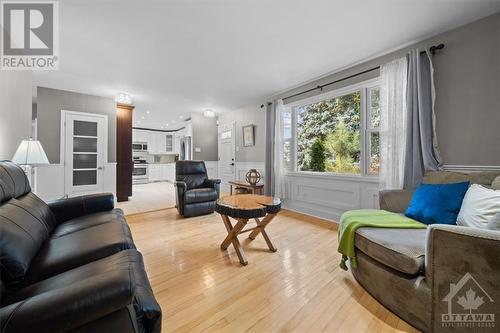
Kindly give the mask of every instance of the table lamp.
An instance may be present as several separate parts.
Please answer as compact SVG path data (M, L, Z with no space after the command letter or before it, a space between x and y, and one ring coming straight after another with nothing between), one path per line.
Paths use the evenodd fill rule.
M27 174L30 170L29 176L29 180L32 187L34 187L33 179L34 169L37 166L50 164L48 159L41 144L38 140L34 140L31 138L27 140L22 140L15 153L12 159L13 162L23 167L24 170Z

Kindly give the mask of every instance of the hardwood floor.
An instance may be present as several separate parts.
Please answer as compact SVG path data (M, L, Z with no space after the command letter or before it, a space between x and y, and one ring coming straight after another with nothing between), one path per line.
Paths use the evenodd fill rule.
M174 208L129 216L128 220L138 249L143 253L147 271L157 299L163 309L163 332L381 332L418 332L385 308L360 287L350 273L342 271L338 266L340 255L336 252L337 244L336 225L325 221L289 211L283 210L266 229L279 251L271 253L261 236L251 242L241 234L240 239L248 258L248 266L241 266L231 245L227 251L221 251L219 246L227 233L219 215L215 214L187 219L180 218Z

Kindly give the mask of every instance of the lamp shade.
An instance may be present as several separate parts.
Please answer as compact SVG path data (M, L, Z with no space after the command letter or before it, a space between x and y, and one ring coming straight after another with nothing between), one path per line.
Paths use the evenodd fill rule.
M44 165L50 164L42 146L40 142L37 140L28 139L30 140L22 140L14 155L12 159L13 162L19 165L27 165L31 166Z

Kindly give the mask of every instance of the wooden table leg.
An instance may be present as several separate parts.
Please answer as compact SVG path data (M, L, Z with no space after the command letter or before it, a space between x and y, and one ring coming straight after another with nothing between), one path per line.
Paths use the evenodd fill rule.
M249 219L239 219L235 226L233 228L228 216L224 215L221 215L223 221L226 227L228 234L225 240L221 244L221 249L226 250L231 242L239 259L239 260L242 265L247 265L248 261L240 243L237 237L239 233L244 227L247 223Z
M233 186L234 185L230 184L230 195L232 195L233 191Z
M255 218L258 228L257 228L250 233L249 237L252 241L253 240L257 237L259 233L262 233L262 235L266 242L270 251L274 252L278 251L277 250L270 239L265 230L265 228L272 220L276 215L277 214L267 214L261 222L258 218Z

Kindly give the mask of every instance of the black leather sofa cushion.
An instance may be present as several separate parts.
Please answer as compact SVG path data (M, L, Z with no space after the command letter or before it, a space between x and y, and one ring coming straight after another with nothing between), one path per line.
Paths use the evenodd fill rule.
M121 222L126 224L126 220L123 211L120 209L115 209L108 211L95 213L81 216L62 223L55 228L52 235L53 238L62 236L95 226L100 225L106 223L113 223L117 221Z
M70 298L72 294L77 295L80 288L84 289L87 281L111 280L115 279L118 285L99 286L100 294L94 295L99 302L114 294L116 288L125 288L121 279L128 278L131 285L132 292L124 291L128 298L120 301L122 306L129 304L133 305L139 332L159 332L161 328L161 310L155 299L146 275L141 254L135 250L125 250L108 257L87 264L49 278L21 289L5 297L3 301L4 305L16 304L24 299L35 300L48 294L71 293L66 297ZM84 311L86 306L82 300L81 308L77 307L78 301L73 306L73 310L77 312ZM101 316L108 314L117 309L110 307L101 312ZM72 288L77 291L68 291ZM97 319L94 315L92 319ZM104 289L105 287L111 290Z
M100 224L74 232L65 234L61 236L56 235L50 238L42 247L33 260L30 268L25 278L27 283L31 283L66 271L74 268L116 253L123 250L135 248L128 225L122 221L115 220L111 223L106 223Z
M215 201L218 199L218 195L217 191L213 188L196 188L198 189L193 189L185 191L185 196L184 201L186 204L204 202L211 201Z
M26 293L24 298L15 303L3 307L0 316L2 331L21 332L65 332L123 308L132 302L135 291L132 268L128 267L124 270L115 270L85 278L81 276L70 284L60 283L49 289L40 288L41 292L33 292L30 296Z
M98 212L103 212L112 210L114 207L114 196L110 193L101 193L99 194L94 194L86 195L53 201L48 204L55 216L58 223L61 223L81 216Z
M33 194L29 193L16 199L11 199L0 206L0 236L1 270L2 280L8 284L22 280L27 272L31 262L45 241L49 238L53 228L55 227L55 220L50 210L46 204Z
M17 198L27 193L31 192L29 182L23 170L17 165L10 161L1 161L0 166L0 203L8 200L12 198Z

